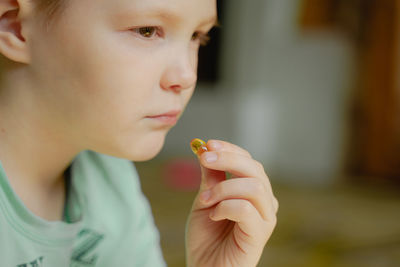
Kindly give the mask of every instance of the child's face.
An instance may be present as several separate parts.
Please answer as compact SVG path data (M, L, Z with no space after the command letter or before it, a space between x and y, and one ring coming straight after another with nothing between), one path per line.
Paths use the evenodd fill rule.
M216 0L68 0L66 9L47 31L38 25L34 27L31 44L32 60L30 67L35 87L46 110L52 112L56 125L65 131L76 145L84 149L90 149L139 161L154 157L161 149L167 132L173 126L160 120L147 117L178 110L183 111L193 92L197 77L198 33L207 33L214 24L216 17Z

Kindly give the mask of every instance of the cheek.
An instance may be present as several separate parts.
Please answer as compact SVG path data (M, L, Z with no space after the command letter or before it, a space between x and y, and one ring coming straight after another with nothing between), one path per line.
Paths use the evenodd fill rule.
M115 43L101 40L101 48L99 45L95 46L87 45L86 48L81 48L78 56L76 56L77 62L72 65L79 65L75 70L73 75L79 83L79 92L77 92L82 98L88 100L94 111L106 112L105 116L118 116L109 119L118 120L119 115L114 113L122 113L121 116L136 113L147 112L143 109L152 101L156 89L159 87L161 67L162 63L153 55L144 55L132 48L131 50L123 49Z
M78 124L91 136L92 146L103 152L135 160L145 160L154 157L162 148L164 141L166 130L153 131L143 118L156 110L155 105L160 101L160 80L164 63L159 59L166 58L156 53L150 54L145 54L133 48L129 49L123 49L119 46L111 42L102 41L102 46L92 50L90 45L80 51L80 55L76 57L80 68L74 75L79 82L77 95L85 101L80 106L86 105L81 110L84 116L76 114L86 119Z
M37 86L44 85L45 101L51 111L52 115L64 127L68 128L79 144L101 152L135 160L144 160L154 157L162 148L167 130L150 130L147 124L141 119L154 109L160 99L160 80L165 62L162 61L166 56L163 51L147 52L125 44L120 44L121 40L92 29L75 27L70 29L58 28L57 32L47 34L48 39L41 40L39 46L43 45L35 63L43 82ZM87 32L93 33L88 36Z
M199 47L195 47L197 48L192 49L191 54L191 62L192 66L196 73L197 73L198 67L198 61L199 51Z

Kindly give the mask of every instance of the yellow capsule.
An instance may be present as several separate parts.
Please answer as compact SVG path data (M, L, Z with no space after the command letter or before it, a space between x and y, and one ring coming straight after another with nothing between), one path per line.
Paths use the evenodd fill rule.
M191 141L190 145L193 152L195 154L200 156L203 152L208 151L208 149L205 142L203 140L196 138Z

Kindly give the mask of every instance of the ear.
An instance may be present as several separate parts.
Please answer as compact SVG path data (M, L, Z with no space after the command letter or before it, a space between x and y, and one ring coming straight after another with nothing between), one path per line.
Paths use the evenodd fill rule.
M7 58L13 61L23 63L30 63L30 56L29 51L25 37L23 35L25 29L22 27L26 24L25 18L30 12L29 5L32 5L26 0L0 0L0 53ZM25 22L24 24L21 22Z

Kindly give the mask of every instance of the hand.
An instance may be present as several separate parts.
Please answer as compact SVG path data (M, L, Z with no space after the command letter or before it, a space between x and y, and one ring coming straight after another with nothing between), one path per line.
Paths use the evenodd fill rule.
M188 220L186 237L187 267L221 267L230 266L247 267L256 266L262 254L265 245L271 235L276 224L276 213L279 205L273 194L269 180L262 165L253 159L247 151L235 145L223 141L211 140L206 144L210 152L204 152L199 158L202 171L202 180L199 192L196 197ZM232 175L231 179L226 179L225 171ZM215 160L207 162L207 158Z

